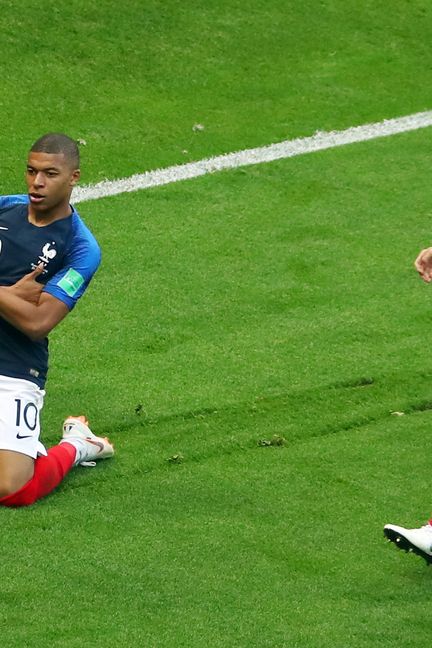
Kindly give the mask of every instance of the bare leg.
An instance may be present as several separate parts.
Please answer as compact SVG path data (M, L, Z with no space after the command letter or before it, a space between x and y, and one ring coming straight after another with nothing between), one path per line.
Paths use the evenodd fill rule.
M0 450L0 498L5 497L19 490L33 477L34 471L34 459L21 453L7 450Z

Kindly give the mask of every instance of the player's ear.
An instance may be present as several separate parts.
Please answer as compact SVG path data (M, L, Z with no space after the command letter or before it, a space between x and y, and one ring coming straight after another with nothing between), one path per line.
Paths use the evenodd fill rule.
M70 185L73 186L75 186L78 182L80 178L80 169L77 169L72 172Z

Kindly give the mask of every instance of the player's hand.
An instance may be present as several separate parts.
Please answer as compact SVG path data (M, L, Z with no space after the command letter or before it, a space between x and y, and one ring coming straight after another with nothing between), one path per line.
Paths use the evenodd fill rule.
M36 305L38 304L43 287L44 286L36 281L37 277L43 272L44 267L41 263L31 272L25 275L17 282L8 288L15 294L15 295L26 301Z
M430 283L432 280L432 246L421 251L417 257L414 264L416 269L420 276L425 282Z

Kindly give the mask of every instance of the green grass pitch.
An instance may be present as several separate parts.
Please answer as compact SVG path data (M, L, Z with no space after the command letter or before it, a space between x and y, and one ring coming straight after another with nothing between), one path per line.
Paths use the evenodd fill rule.
M104 262L86 297L51 337L51 364L43 422L45 443L56 443L64 416L86 412L96 433L111 435L118 455L94 469L76 469L53 495L25 510L0 510L2 565L0 596L0 637L7 648L116 648L120 646L154 648L359 648L427 645L430 634L429 599L432 575L421 560L385 544L381 529L386 522L418 526L431 512L429 435L432 423L431 290L416 277L412 264L419 249L431 244L430 129L224 173L146 191L82 204L79 210L102 244ZM77 0L41 3L10 0L1 5L1 194L21 191L26 149L40 133L56 128L83 140L83 181L89 183L287 139L431 109L431 7L424 0L371 1L233 2Z

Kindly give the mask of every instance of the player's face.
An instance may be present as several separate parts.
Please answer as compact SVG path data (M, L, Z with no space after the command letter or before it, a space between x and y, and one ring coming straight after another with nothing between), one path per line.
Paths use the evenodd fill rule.
M49 212L59 207L65 207L68 205L72 189L78 180L80 173L78 169L73 169L68 161L63 154L51 154L40 152L30 152L28 159L26 173L26 179L29 197L32 208L37 212Z

